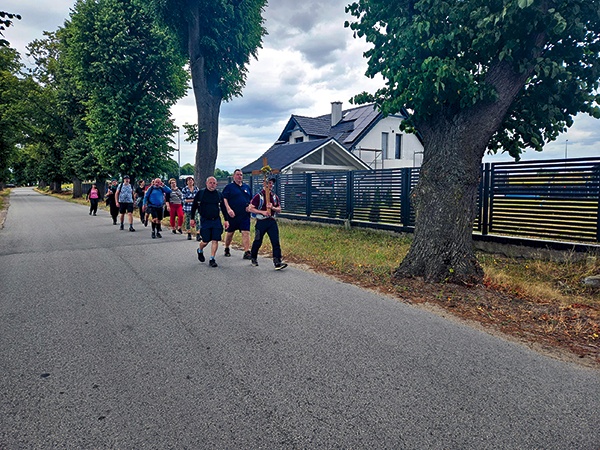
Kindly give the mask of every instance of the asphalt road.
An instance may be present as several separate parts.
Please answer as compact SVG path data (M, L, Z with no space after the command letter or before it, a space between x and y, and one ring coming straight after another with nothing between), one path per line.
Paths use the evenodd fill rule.
M218 269L196 261L196 242L165 232L163 239L150 239L150 229L136 223L137 232L119 231L105 211L90 217L86 208L20 188L13 190L4 229L0 230L0 449L68 448L73 449L315 449L600 449L600 372L550 358L527 348L399 302L292 266L278 273L266 257L254 268L235 250L231 258L218 257Z

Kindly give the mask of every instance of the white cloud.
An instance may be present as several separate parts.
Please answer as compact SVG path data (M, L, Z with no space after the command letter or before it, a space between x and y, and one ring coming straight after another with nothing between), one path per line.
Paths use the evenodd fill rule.
M329 113L332 101L342 101L345 107L349 107L349 98L363 91L373 92L382 85L381 78L371 80L364 76L367 66L363 53L368 47L364 40L354 39L350 30L344 27L344 21L354 19L343 12L348 0L309 0L302 2L295 0L270 1L265 13L265 25L269 34L264 38L263 47L258 53L258 60L251 61L246 85L242 96L222 105L220 119L218 167L227 170L243 166L256 159L271 146L292 114L315 116ZM75 0L3 0L2 10L21 14L23 19L4 32L6 37L24 56L25 45L35 39L43 38L42 30L54 31L65 23ZM555 142L548 144L542 153L530 151L523 155L523 159L564 158L566 139L569 157L598 156L600 138L598 120L580 114L572 128ZM195 123L197 118L194 99L191 90L188 96L178 102L172 109L176 124ZM181 164L195 162L195 144L186 143L180 138ZM486 161L511 160L506 155L486 156Z

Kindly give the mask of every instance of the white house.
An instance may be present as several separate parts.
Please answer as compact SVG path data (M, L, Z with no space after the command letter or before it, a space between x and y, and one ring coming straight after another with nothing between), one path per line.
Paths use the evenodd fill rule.
M292 115L278 139L268 151L259 158L242 169L245 174L261 168L265 156L270 166L284 173L295 173L325 171L372 169L412 167L420 167L422 159L423 146L417 135L404 133L399 130L400 124L407 116L402 114L385 117L371 104L342 110L342 102L332 102L332 110L330 114L312 118L298 115Z

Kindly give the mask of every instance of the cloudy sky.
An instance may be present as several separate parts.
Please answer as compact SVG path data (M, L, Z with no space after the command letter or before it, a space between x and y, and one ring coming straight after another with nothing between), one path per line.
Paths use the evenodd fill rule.
M343 26L345 20L352 19L343 10L350 0L308 0L301 2L294 0L272 0L265 13L267 34L257 58L250 63L247 82L242 96L222 105L220 123L218 167L229 171L250 163L266 151L277 138L292 114L315 116L329 113L332 101L342 101L344 108L349 107L349 98L362 91L373 91L382 84L381 80L371 80L364 76L366 62L361 54L368 48L363 40L354 39L351 32ZM3 34L25 59L25 46L34 39L42 38L42 31L54 31L63 24L75 2L71 0L3 0L0 9L19 14L23 17ZM523 160L538 159L564 158L566 151L569 158L600 155L600 122L586 115L576 117L575 125L554 142L547 145L542 153L530 151L523 154ZM194 101L191 93L172 108L173 116L177 125L197 122ZM180 139L180 164L195 163L195 145L183 142L183 129ZM487 162L510 161L510 157L499 155L485 158ZM173 156L177 161L177 152Z

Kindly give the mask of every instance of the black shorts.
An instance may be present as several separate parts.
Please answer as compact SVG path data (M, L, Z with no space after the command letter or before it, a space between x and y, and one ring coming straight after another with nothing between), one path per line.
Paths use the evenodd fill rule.
M236 230L243 231L250 231L250 215L245 211L239 214L236 211L236 216L229 219L229 225L226 231L229 232L235 232Z
M133 213L134 205L133 203L124 202L120 202L119 205L119 212L120 214L129 213Z
M200 234L203 242L207 243L213 241L220 241L222 236L223 230L223 226L220 219L211 220L201 218Z
M163 206L159 207L151 206L147 206L147 208L146 212L150 214L153 219L157 219L161 221L162 221L163 217Z

